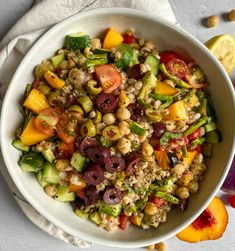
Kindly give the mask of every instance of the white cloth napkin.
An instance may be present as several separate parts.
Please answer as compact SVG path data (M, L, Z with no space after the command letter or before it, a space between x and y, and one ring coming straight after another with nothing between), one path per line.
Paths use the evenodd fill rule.
M168 1L169 0L86 0L37 0L34 5L10 30L0 43L0 97L2 101L6 90L15 71L18 65L28 50L39 37L49 28L54 24L62 20L67 17L85 10L101 7L123 7L137 9L155 14L168 20L176 24L176 20ZM92 244L70 235L58 228L41 215L24 199L23 195L19 192L7 171L3 161L2 156L0 156L0 169L10 188L16 200L24 213L33 223L46 232L53 236L76 246L83 247L90 247Z

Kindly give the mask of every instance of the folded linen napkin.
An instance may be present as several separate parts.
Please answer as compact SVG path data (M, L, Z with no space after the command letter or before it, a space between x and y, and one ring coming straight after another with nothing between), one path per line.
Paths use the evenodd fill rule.
M60 0L37 0L31 9L13 26L0 43L0 107L2 102L5 92L18 65L31 46L44 32L54 24L62 20L67 17L85 10L102 7L123 7L136 9L156 14L176 24L176 20L169 4L168 0L127 0ZM24 213L33 223L46 232L53 236L73 245L81 247L90 247L92 244L70 235L57 227L40 214L25 200L23 196L18 190L10 176L5 166L1 154L0 157L0 169L10 188L16 200Z

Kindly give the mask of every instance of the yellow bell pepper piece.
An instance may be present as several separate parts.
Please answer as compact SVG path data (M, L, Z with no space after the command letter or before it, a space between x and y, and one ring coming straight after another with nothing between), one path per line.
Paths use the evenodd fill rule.
M44 75L44 77L50 85L56 89L62 89L65 84L65 81L56 76L53 72L49 71L47 71Z
M186 105L191 108L193 108L199 101L198 96L197 98L196 94L193 94L189 101L188 101Z
M188 117L184 101L180 100L172 104L168 107L169 114L163 116L164 119L167 120L171 120L175 121L186 120L188 119Z
M139 216L135 215L131 215L130 219L133 224L137 226L141 226L142 218Z
M170 85L164 82L157 82L155 89L155 92L160 95L165 95L170 96L174 95L178 93L178 90Z
M154 151L154 154L158 164L162 169L168 169L170 168L169 163L170 163L169 158L166 151Z
M125 91L122 90L119 95L119 107L123 108L128 106L130 103L130 101L125 92Z
M195 149L194 151L190 151L188 152L188 156L183 158L183 164L187 167L189 167L192 163L194 159L198 153Z
M123 38L121 34L116 30L114 28L110 27L107 31L104 39L103 46L104 49L110 49L114 47L116 47L123 42Z
M45 95L39 91L35 89L32 89L28 96L23 104L25 107L31 110L36 113L38 113L42 110L46 108L49 108L50 106Z
M24 145L28 145L28 146L36 144L50 137L50 136L47 135L43 133L38 130L37 129L34 124L34 118L32 118L29 122L25 129L20 137Z

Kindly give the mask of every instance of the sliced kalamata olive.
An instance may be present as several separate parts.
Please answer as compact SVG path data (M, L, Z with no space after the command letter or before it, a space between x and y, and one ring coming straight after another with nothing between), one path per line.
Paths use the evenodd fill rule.
M131 66L128 71L128 76L131 78L137 79L141 79L142 78L144 74L141 70L140 64L136 64L132 66Z
M122 195L120 191L119 192L116 188L112 187L109 187L108 189L107 187L103 195L103 199L106 203L111 205L118 204L120 203L122 199Z
M133 104L129 104L127 108L130 112L131 114L131 118L133 121L137 121L137 122L141 120L142 120L142 119L144 115L144 107L141 105L137 103L131 103Z
M102 146L95 146L88 148L86 151L86 155L89 159L95 163L104 164L109 158L111 154L110 151L110 149Z
M78 197L76 197L74 202L73 203L75 209L83 209L85 205L84 202L84 200Z
M125 162L122 158L114 156L113 156L109 158L105 164L105 168L107 172L114 173L118 171L120 171L124 169L125 167Z
M88 186L85 196L84 201L86 206L92 205L96 203L97 203L100 198L100 193L96 188L95 186Z
M89 185L94 185L94 186L98 185L103 182L105 178L104 176L104 172L103 168L99 165L95 164L91 165L85 170L85 171L83 175L84 178Z
M162 122L158 122L153 124L154 135L156 138L160 138L165 131L165 126Z
M96 101L96 105L99 111L103 113L110 113L114 112L114 111L117 107L118 101L116 97L112 94L106 93L104 93L103 92L99 94L98 97Z
M173 168L177 163L178 165L178 159L176 155L174 154L176 153L170 152L168 153L169 163L170 167L172 167Z
M86 155L86 150L91 147L97 146L97 142L96 139L87 137L86 137L81 141L80 146L79 148L81 153L84 155Z
M136 166L141 160L141 156L140 154L136 152L133 152L127 156L126 163L126 172L127 174L131 174L135 172Z

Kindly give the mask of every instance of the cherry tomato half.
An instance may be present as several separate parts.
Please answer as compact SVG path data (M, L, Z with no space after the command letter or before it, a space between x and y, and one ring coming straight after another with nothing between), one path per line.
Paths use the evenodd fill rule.
M166 204L166 203L163 199L159 198L156 196L154 196L153 201L153 202L158 208L162 208L160 207Z
M127 222L129 218L129 217L124 214L121 214L119 217L120 225L119 223L119 228L123 230L125 230L126 226L127 226Z
M188 140L191 141L192 141L200 137L200 128L197 129L192 133L187 136Z
M126 33L126 34L123 35L123 43L127 44L136 43L136 39L135 39L134 35L131 35Z
M66 144L66 143L62 141L58 143L58 152L57 157L59 158L68 159L66 158L71 158L72 154L76 151L76 147L74 143L68 144Z
M97 65L95 68L95 73L97 78L100 83L104 93L110 93L117 89L122 82L122 80L121 76L118 71L113 65L109 64L105 64L103 65Z
M173 51L169 50L165 51L164 51L160 53L160 63L164 63L165 64L169 62L170 60L174 59L178 59L183 60L183 57L177 53Z
M165 66L169 73L179 78L184 78L186 74L187 70L187 66L184 61L180 59L175 58L173 59L172 59L165 63Z

